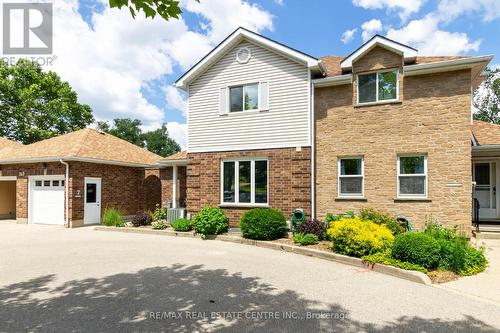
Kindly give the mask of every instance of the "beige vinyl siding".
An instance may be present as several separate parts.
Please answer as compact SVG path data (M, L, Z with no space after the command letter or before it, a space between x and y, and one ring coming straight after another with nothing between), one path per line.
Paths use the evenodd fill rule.
M189 85L188 144L188 152L239 150L304 146L310 146L309 133L310 126L309 117L309 74L306 66L255 44L244 41L228 52L204 73ZM219 92L221 87L249 83L257 83L261 81L269 81L269 111L248 111L219 116ZM245 64L239 64L236 60L236 52L241 47L248 47L251 51L251 60Z

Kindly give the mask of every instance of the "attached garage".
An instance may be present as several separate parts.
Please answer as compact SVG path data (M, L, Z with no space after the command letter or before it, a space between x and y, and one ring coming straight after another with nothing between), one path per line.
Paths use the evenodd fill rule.
M65 187L65 176L61 175L62 176L33 176L29 177L29 197L28 201L29 205L28 218L28 223L39 224L64 225L65 221L64 217L65 203L64 191Z

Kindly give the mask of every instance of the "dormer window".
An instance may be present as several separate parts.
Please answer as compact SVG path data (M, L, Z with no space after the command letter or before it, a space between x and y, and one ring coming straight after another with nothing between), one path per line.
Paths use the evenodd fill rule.
M389 71L385 71L366 74L358 74L358 104L382 102L393 101L397 101L399 97L398 94L398 70L391 70Z

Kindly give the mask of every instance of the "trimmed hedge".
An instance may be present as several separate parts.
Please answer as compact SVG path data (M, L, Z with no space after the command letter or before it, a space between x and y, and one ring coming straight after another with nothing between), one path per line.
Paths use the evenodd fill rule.
M327 233L333 243L333 251L338 253L357 257L361 257L383 251L390 248L394 237L388 228L383 225L378 225L374 222L357 218L340 218L339 220L331 223L331 227L328 229Z
M240 228L244 238L259 240L274 240L284 236L288 229L285 217L282 212L269 208L255 208L244 213L240 222Z
M430 235L420 232L411 232L402 234L395 237L392 249L392 256L394 259L419 265L427 269L434 269L438 267L440 262L440 252L441 248L439 242Z

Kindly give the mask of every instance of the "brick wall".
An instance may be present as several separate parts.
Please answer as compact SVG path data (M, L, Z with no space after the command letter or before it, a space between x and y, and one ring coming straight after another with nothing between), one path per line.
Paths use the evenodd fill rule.
M308 216L310 215L310 200L311 196L310 187L310 147L303 147L299 153L295 148L245 151L202 153L188 153L187 180L187 204L188 212L194 214L198 212L205 206L217 206L221 203L220 192L220 166L223 159L242 157L266 157L269 163L268 186L268 194L270 207L283 211L286 218L290 219L292 210L296 208L304 208ZM238 226L242 213L251 208L234 207L223 207L233 226Z
M140 175L139 188L138 190L141 197L140 209L147 211L154 211L157 205L160 205L162 201L161 198L161 192L162 190L160 178L160 169L145 169L147 170L138 171L142 174Z
M160 169L161 189L161 199L162 205L166 206L170 202L172 201L173 189L173 167L170 166ZM177 195L177 199L180 206L184 206L187 196L187 170L186 166L178 166L177 177L177 184L178 188Z
M356 98L355 79L353 84L326 88L318 88L315 92L315 113L317 170L317 216L322 219L327 212L337 213L349 210L357 210L366 206L385 210L392 214L401 214L407 216L420 228L430 216L439 222L450 225L459 225L465 230L470 230L471 203L471 158L470 135L471 75L469 69L438 74L407 77L400 76L400 91L401 103L356 107L353 102ZM407 153L420 153L428 155L428 200L412 201L397 201L397 155ZM359 155L364 157L365 169L365 201L337 200L337 157ZM379 69L389 64L393 66L402 61L392 60L384 51L376 50L365 59L354 64L354 72L371 69ZM448 184L461 184L458 188Z

